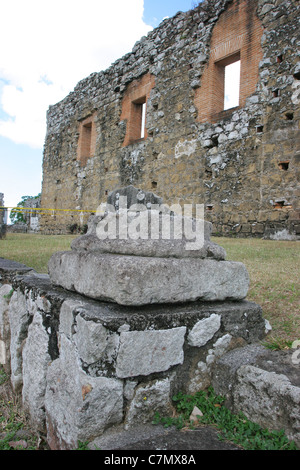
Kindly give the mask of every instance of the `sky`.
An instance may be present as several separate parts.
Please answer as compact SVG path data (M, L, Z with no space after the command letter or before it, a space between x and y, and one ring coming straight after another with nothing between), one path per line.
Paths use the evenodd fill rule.
M173 16L179 11L188 11L198 3L196 0L115 0L111 2L104 0L40 0L0 0L0 192L4 194L5 207L16 206L23 196L35 196L41 192L43 148L46 132L46 113L49 106L58 102L70 93L79 81L92 73L107 69L116 60L131 51L136 41L156 27L164 18Z

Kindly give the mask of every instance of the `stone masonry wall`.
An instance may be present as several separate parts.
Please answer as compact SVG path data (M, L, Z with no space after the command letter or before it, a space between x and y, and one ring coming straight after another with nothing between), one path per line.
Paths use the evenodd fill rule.
M122 307L115 304L90 300L86 297L52 286L47 275L38 275L32 269L18 263L0 258L0 364L10 376L14 391L21 397L24 409L29 415L32 427L37 433L45 436L51 449L76 449L79 441L89 441L90 448L118 449L125 435L129 436L138 426L142 440L156 412L168 416L172 415L172 396L179 392L192 394L211 385L217 393L226 397L226 405L235 413L243 412L251 421L271 430L282 430L300 449L300 411L299 350L270 351L262 346L261 341L271 326L263 319L259 305L245 301L217 302L195 302L173 305L137 307Z
M210 302L195 302L160 306L126 307L111 303L95 301L52 285L47 275L39 275L29 268L0 258L0 362L10 375L14 390L21 394L24 408L28 413L35 431L45 434L51 449L76 449L79 441L91 441L112 429L127 430L135 426L151 422L156 412L169 416L172 411L172 396L178 392L193 393L210 385L215 364L222 355L236 348L257 342L265 336L266 326L259 305L246 301Z
M72 223L85 224L91 212L105 201L109 192L129 184L156 192L166 204L205 203L205 218L213 223L213 234L283 238L298 238L300 234L299 183L299 111L300 89L299 40L299 2L294 0L207 0L194 9L165 20L154 30L137 42L132 51L117 61L107 70L93 74L81 81L65 99L49 108L43 167L42 208L69 209L75 212L54 211L42 216L41 229L44 233L64 233ZM238 57L241 61L240 106L224 111L220 106L223 95L223 73L225 65ZM141 106L146 102L146 129L144 138L139 133Z

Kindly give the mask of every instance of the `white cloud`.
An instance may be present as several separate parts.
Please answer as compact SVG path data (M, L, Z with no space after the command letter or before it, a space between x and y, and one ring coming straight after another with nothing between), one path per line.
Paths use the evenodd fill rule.
M69 93L79 81L91 73L105 69L115 60L131 50L135 42L152 29L142 21L143 11L143 0L115 0L111 2L104 0L54 0L50 2L44 0L0 0L0 77L8 84L3 86L0 98L0 105L7 115L7 119L0 120L0 135L7 137L17 143L24 143L37 148L43 147L46 128L46 112L49 105L57 102Z

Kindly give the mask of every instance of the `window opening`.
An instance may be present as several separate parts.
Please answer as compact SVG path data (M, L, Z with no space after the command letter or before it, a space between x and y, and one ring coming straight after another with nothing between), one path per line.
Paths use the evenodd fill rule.
M129 126L130 128L130 142L133 142L142 139L146 138L146 96L132 102L132 108L130 122Z
M279 199L274 201L276 202L273 205L274 209L292 209L292 205L284 199L280 200Z
M80 124L79 131L79 135L77 156L77 160L80 162L81 166L85 166L88 159L94 156L95 150L96 137L95 130L94 117L92 116L87 118L82 122Z
M123 143L123 147L133 144L148 137L147 120L147 101L149 97L151 89L155 86L155 79L149 72L140 78L131 82L126 89L125 94L122 100L122 112L120 118L121 121L125 121L126 125L126 132Z
M294 114L291 112L287 112L285 115L285 119L288 120L293 120L294 118Z
M83 159L88 159L91 155L91 144L92 126L92 122L82 126L82 142L81 155Z
M141 138L144 138L145 136L145 132L146 114L146 102L145 102L141 104L142 109L141 110L142 115L141 128Z
M285 201L283 200L277 200L276 202L275 200L274 207L275 209L279 209L283 208L284 204L285 206Z
M224 110L239 106L240 88L240 76L241 62L242 61L238 60L234 62L225 66L224 90Z
M281 161L283 162L279 162L278 165L281 170L287 171L289 167L289 161Z

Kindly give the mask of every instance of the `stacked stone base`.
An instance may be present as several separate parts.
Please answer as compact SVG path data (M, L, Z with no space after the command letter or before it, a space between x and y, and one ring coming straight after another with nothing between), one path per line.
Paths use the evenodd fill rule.
M91 441L116 427L128 430L135 426L151 422L156 412L168 415L172 412L172 396L178 392L191 393L207 388L212 382L213 372L217 361L227 352L262 339L265 334L265 325L259 305L246 301L202 302L140 306L121 306L117 304L96 301L52 285L47 277L30 272L22 275L11 277L11 283L3 285L0 290L0 321L1 361L10 372L14 389L22 394L23 403L31 418L33 426L40 432L47 433L47 439L51 449L75 449L80 441Z

